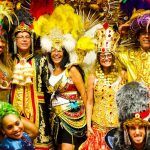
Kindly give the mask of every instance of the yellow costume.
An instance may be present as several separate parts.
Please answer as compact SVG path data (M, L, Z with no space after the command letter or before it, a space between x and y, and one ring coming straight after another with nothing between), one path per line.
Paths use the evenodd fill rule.
M118 56L119 59L122 63L127 71L128 79L129 83L131 81L137 81L142 82L149 87L150 87L150 52L145 52L141 49L139 47L136 51L135 49L124 50L121 48L122 53L121 51Z
M106 84L105 79L101 79L100 77L100 73L96 72L96 79L94 91L94 104L93 108L92 121L101 127L116 127L119 125L118 118L118 112L116 103L114 99L115 95L115 94L117 91L121 86L121 79L122 78L118 77L118 73L114 73L112 76L112 81L110 84ZM110 81L106 81L107 82L109 82Z

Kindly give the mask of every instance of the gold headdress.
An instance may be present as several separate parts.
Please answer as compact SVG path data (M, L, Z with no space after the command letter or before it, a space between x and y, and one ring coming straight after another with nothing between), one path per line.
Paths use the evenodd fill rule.
M106 22L103 26L103 28L97 30L95 36L95 37L97 40L97 51L100 52L114 52L116 47L116 45L119 39L120 38L119 33L116 32L110 27L109 26Z
M14 31L14 36L16 36L16 33L21 32L25 32L23 31L30 33L31 35L32 31L32 27L28 25L23 22L21 22L20 25L17 26Z

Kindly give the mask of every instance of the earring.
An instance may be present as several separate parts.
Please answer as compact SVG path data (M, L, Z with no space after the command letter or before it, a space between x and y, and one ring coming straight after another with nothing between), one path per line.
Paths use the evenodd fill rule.
M17 50L16 39L14 42L14 54L17 54Z

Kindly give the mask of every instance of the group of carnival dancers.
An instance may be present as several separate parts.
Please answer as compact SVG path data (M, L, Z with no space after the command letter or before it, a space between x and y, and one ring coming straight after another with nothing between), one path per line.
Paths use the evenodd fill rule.
M0 1L0 92L0 150L72 150L76 149L83 150L150 150L150 59L150 10L139 9L133 13L129 21L119 26L119 33L106 23L95 30L93 37L82 37L80 42L76 42L75 38L77 38L81 24L79 15L75 14L72 7L68 5L64 5L58 6L50 16L40 18L34 25L34 31L41 39L41 50L34 50L34 36L32 27L22 22L14 29L12 37L13 43L13 55L10 55L8 34L4 24L5 14L10 23L11 15L14 15L11 2L7 1ZM128 30L132 31L132 36L135 40L135 44L127 46L117 45L121 34L126 34ZM89 49L95 50L94 54L88 55L87 60L91 60L95 58L88 69L83 64L83 50ZM66 21L60 21L59 18L62 14L62 11L69 22L76 21L75 29L68 26ZM41 24L38 22L43 21Z

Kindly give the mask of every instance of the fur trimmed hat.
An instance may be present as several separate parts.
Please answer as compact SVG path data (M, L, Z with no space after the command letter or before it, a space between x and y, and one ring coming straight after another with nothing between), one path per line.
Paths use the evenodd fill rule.
M149 104L150 100L149 96L149 92L148 88L144 87L141 83L135 82L131 82L125 85L117 92L116 99L119 111L119 118L120 122L122 122L124 127L127 126L129 126L136 123L141 124L145 126L149 126L150 125L148 121L145 121L145 118L149 118L148 117L150 114L150 109Z

